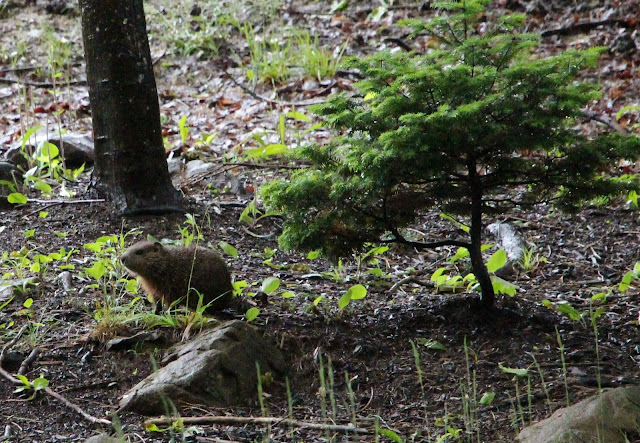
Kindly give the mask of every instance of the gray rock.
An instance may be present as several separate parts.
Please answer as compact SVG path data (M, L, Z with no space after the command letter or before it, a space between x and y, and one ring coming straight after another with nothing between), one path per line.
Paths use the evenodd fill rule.
M14 164L8 162L4 162L0 161L0 180L12 182L17 182L21 181L21 177L18 170ZM17 184L19 183L14 183Z
M212 170L216 167L213 163L208 163L201 160L194 160L186 163L185 177L190 178L194 176L199 174L208 172Z
M156 342L162 338L162 334L157 331L143 331L129 337L119 337L109 340L106 345L106 349L110 351L118 350L123 349L129 349L146 342Z
M4 159L9 163L21 168L22 170L26 171L29 167L29 163L21 151L21 144L19 143L10 147L5 154Z
M61 151L61 155L64 155L65 163L67 167L72 169L80 167L84 163L86 167L92 166L95 160L94 142L92 138L86 135L72 134L63 134L62 136L54 132L47 133L46 130L39 130L29 139L25 151L30 154L36 151L36 145L40 146L44 141L48 141L58 147ZM20 166L24 169L28 169L28 163L21 151L22 143L21 141L14 144L5 154L5 159L10 162ZM64 146L63 150L60 146Z
M162 362L169 363L139 383L123 396L119 405L121 410L130 410L145 415L159 414L165 412L168 400L178 407L184 403L198 403L213 406L248 405L254 403L257 396L257 376L256 363L259 363L261 373L280 374L284 372L284 360L279 350L254 327L240 321L232 321L200 334L188 342L177 346Z
M577 443L592 442L624 443L628 441L624 435L637 435L640 425L640 386L626 386L606 391L600 395L595 395L567 408L559 409L550 417L522 430L516 440L521 443Z
M15 295L16 295L16 288L20 288L20 292L25 292L30 285L34 285L38 282L38 278L34 277L26 277L28 278L6 280L0 278L0 304L4 303Z
M13 187L5 184L0 184L0 208L10 208L14 206L7 201L7 196L13 192L20 192L22 185L22 178L20 173L14 164L0 161L0 180L12 183Z
M56 146L60 149L62 155L62 150L61 146L64 146L64 155L66 167L72 169L78 168L83 164L87 167L93 166L95 159L94 144L93 139L85 135L69 134L65 134L61 136L57 134L50 134L48 141Z
M174 158L167 159L169 173L172 178L175 176L179 175L182 169L183 164L182 159L178 157L174 157Z

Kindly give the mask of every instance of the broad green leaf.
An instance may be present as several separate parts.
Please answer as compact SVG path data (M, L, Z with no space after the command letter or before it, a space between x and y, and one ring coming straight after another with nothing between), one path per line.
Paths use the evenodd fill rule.
M351 295L347 292L341 296L338 302L338 306L340 310L344 310L349 304L351 300Z
M255 320L255 317L256 319L260 312L259 308L253 307L249 309L248 309L245 314L245 317L249 322Z
M44 142L40 150L39 155L37 158L38 161L47 162L56 158L59 156L59 148L55 145L49 142Z
M512 297L516 295L517 290L518 286L492 274L491 278L492 284L495 292L499 294L504 294L508 295Z
M85 268L85 270L89 276L98 281L104 276L106 272L106 268L103 262L101 261L97 261L93 266L89 268Z
M403 439L396 433L390 429L378 428L378 430L377 430L379 434L384 436L396 443L403 443Z
M559 312L568 315L570 319L575 321L580 320L582 316L579 311L578 311L566 301L561 301L555 304L555 309Z
M502 372L515 375L519 377L523 377L528 375L529 372L528 369L510 368L504 366L500 363L499 362L499 367L502 371Z
M353 300L357 300L365 298L367 294L367 292L366 288L362 285L358 284L351 287L347 292Z
M621 282L618 287L620 292L626 292L629 288L632 281L634 277L634 273L631 271L627 271L624 275Z
M505 265L507 261L507 254L505 250L501 249L492 254L487 263L487 268L490 273L494 273Z
M463 247L459 247L456 252L454 256L450 257L447 261L451 262L449 263L454 263L459 260L465 258L469 257L469 252L467 248Z
M321 255L321 252L318 250L314 250L316 251L310 251L307 256L307 259L312 260L316 259L317 258Z
M44 194L47 195L51 194L52 190L52 187L47 183L43 180L39 180L34 183L34 188L40 191Z
M28 309L32 306L33 302L33 300L32 298L28 298L23 304L24 307Z
M43 126L37 125L27 130L22 138L22 142L21 149L24 152L27 141Z
M480 400L480 404L484 405L488 405L492 404L496 394L493 392L485 392L482 396Z
M232 256L234 258L238 258L238 253L237 248L224 241L220 241L219 243L218 241L218 246L228 255Z
M33 387L36 391L47 388L49 385L49 381L45 378L41 376L33 380L32 385Z
M280 283L280 279L279 279L275 277L269 277L262 281L263 282L261 286L261 291L265 293L265 294L269 294L273 292L279 287Z
M446 269L443 267L439 268L432 274L430 280L435 282L436 281L440 278Z
M26 196L20 193L15 192L8 195L7 198L8 202L14 204L23 204L27 203L28 200Z

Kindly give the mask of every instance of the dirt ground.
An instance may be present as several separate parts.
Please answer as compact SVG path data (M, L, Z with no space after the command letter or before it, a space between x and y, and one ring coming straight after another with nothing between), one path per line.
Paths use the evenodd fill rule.
M497 311L478 316L472 309L476 294L439 292L428 286L429 276L456 251L444 248L429 254L393 247L374 264L347 258L339 265L278 249L279 218L270 216L250 225L238 219L260 184L286 172L273 160L255 163L242 157L242 150L255 146L255 139L242 144L253 133L273 137L279 115L352 85L349 73L320 81L293 79L277 86L284 104L274 101L272 86L240 87L244 77L233 55L248 52L238 35L219 45L217 55L179 54L160 35L170 4L150 1L148 18L165 134L176 154L183 150L178 121L186 115L191 129L186 145L199 148L188 154L214 163L217 167L197 180L177 179L206 241L214 246L222 240L238 249L238 258L225 255L235 279L254 284L253 293L266 277L275 277L296 297L284 298L277 293L255 300L261 311L254 323L272 337L289 360L290 397L282 377L265 388L265 412L258 408L213 408L196 405L183 409L180 415L289 416L288 400L295 419L307 422L349 424L393 430L406 442L436 441L451 429L462 429L461 441L510 442L522 427L550 415L554 410L596 393L599 385L607 387L639 383L640 339L638 290L634 287L622 294L616 287L638 260L639 213L621 201L591 206L573 216L542 206L534 213L517 212L498 220L514 225L536 249L539 260L531 269L508 276L519 288L515 298L500 298ZM29 203L0 211L0 251L7 254L27 248L30 256L73 249L72 290L65 290L57 277L62 270L55 263L42 273L40 281L0 308L0 346L7 347L3 367L13 373L35 346L41 352L26 375L30 381L41 375L50 381L50 387L94 416L104 418L115 409L122 394L152 372L152 358L183 332L160 327L167 342L153 350L108 351L95 337L96 313L105 296L84 271L96 258L84 245L104 236L137 231L126 238L127 245L148 235L177 240L186 217L180 214L159 217L119 218L105 202L96 202L88 172L66 186L74 192L73 203L55 203L31 190ZM87 90L82 83L55 88L35 84L47 81L56 40L73 43L63 69L69 80L84 78L77 11L37 3L6 8L0 21L2 52L0 71L0 151L6 151L29 127L61 124L72 133L90 134ZM622 107L635 104L639 93L638 50L625 50L623 43L638 45L638 1L512 1L496 1L496 6L527 14L529 31L571 30L574 23L619 18L624 24L612 22L583 32L545 36L540 52L553 53L570 46L608 46L596 77L603 84L604 97L589 110L611 122ZM357 56L394 43L404 34L392 24L401 17L432 14L427 2L397 1L376 23L367 2L352 1L343 11L330 12L326 2L284 1L277 11L285 23L315 30L330 50L350 39L346 52ZM81 441L102 429L46 394L29 401L4 379L0 386L0 423L12 431L4 440L24 442ZM130 441L352 441L375 441L373 434L359 437L284 426L198 426L195 437L145 431L142 417L126 412L117 418ZM457 234L455 228L434 212L415 228L436 238ZM368 296L339 311L338 300L356 282L367 286ZM584 316L575 320L544 306L542 301L566 302ZM622 117L618 123L634 132L637 114ZM516 377L500 368L529 369L529 377ZM202 134L216 134L206 149L197 144ZM603 130L603 124L585 120L585 131ZM20 341L9 343L19 329L31 322ZM416 278L397 285L411 268L418 271ZM117 333L131 336L141 328L133 325ZM388 278L379 279L367 271L379 267ZM15 263L3 262L2 273L15 272ZM608 292L605 302L591 302L592 295ZM484 393L496 394L489 404L479 402ZM304 128L301 122L289 122L292 133ZM588 313L604 309L593 325ZM60 120L55 115L61 107L67 110ZM121 294L121 300L132 301L133 295ZM620 165L634 173L637 165Z

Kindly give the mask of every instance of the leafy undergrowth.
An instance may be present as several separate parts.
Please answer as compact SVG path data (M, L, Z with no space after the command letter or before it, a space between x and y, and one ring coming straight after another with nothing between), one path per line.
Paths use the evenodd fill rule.
M343 260L340 264L277 250L278 218L257 218L236 202L250 208L253 189L276 176L273 160L251 164L258 155L280 151L312 137L321 142L329 134L309 129L305 104L321 100L329 92L350 88L351 73L306 75L295 57L267 73L264 53L284 57L303 50L265 33L276 25L317 31L322 47L337 57L367 54L380 47L397 45L402 33L390 24L401 17L430 14L417 2L403 2L376 11L357 0L333 11L323 2L263 2L258 9L214 10L203 5L203 21L159 1L150 3L148 12L168 149L213 162L218 166L201 181L181 179L179 186L192 198L192 211L205 240L215 247L222 240L236 249L224 248L235 279L248 282L244 293L258 292L265 279L278 278L281 286L266 296L255 297L260 313L253 323L264 329L289 357L290 396L283 378L264 386L265 408L186 408L181 415L290 416L298 420L355 425L371 429L377 424L385 442L397 435L404 441L436 441L446 435L466 441L512 441L519 428L597 391L597 387L638 382L639 336L637 290L618 292L618 284L638 259L638 211L594 206L572 217L542 207L536 214L517 213L503 221L516 225L536 248L533 261L508 279L518 285L517 295L500 299L496 312L473 314L474 294L438 292L429 283L430 275L444 265L452 275L468 273L464 260L449 264L454 248L427 255L400 248ZM183 216L119 220L101 202L53 204L40 188L26 192L33 201L1 213L0 250L7 255L1 271L15 278L38 276L36 284L26 284L9 303L0 299L0 341L4 347L24 324L23 338L7 350L7 369L14 371L35 346L41 354L26 375L28 382L44 377L51 387L98 418L116 409L119 396L152 371L154 349L107 350L95 340L112 334L129 335L149 326L137 315L151 312L151 305L136 299L110 255L85 247L104 236L128 234L127 245L147 235L178 240L185 237ZM83 77L78 42L77 17L48 14L34 7L4 10L1 40L23 36L14 53L1 54L7 77L34 83L60 77L57 87L32 87L30 94L11 82L1 90L8 110L1 122L4 145L18 141L28 127L60 124L72 132L89 132L86 87L60 84ZM14 387L0 382L0 417L14 428L16 441L82 440L98 429L52 398L39 394L32 400L13 393ZM591 109L612 119L637 96L639 87L632 54L616 48L602 58L600 72L606 96ZM355 441L358 437L276 425L272 426L200 426L203 436L235 441ZM520 13L527 6L530 30L570 28L576 17L603 17L608 11L596 4L589 10L572 9L574 1L557 10L546 10L541 2L507 2ZM552 53L572 45L614 45L620 32L614 27L599 28L578 36L544 38L542 51ZM115 300L122 306L135 303L136 310L126 313L130 322L95 333L105 307ZM431 213L415 227L433 237L456 236L456 226ZM119 416L124 433L144 435L145 441L169 441L171 432L147 434L138 415ZM90 197L86 171L64 186L78 198ZM357 283L367 287L366 298L353 297L345 308L343 295ZM262 46L250 45L243 38L250 32L271 39ZM42 34L22 32L29 22L49 25ZM65 270L71 273L72 290L65 290L57 276ZM632 130L637 118L631 109L619 122ZM167 341L179 339L181 330L160 327ZM51 181L51 196L64 194L59 182ZM634 9L631 1L618 11L621 15ZM599 128L591 121L583 130L594 131ZM240 29L238 19L254 27ZM39 66L22 73L17 67ZM605 292L606 300L591 298ZM631 173L634 165L620 165ZM369 434L359 441L374 441Z

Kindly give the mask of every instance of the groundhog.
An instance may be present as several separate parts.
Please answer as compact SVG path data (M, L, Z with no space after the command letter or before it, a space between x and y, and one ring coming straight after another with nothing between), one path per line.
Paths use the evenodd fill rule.
M161 300L166 311L176 300L192 309L196 309L199 298L195 291L189 291L189 287L194 289L203 296L203 305L211 303L205 312L210 313L219 311L233 306L233 290L230 273L222 257L210 249L199 247L177 247L167 248L158 242L140 241L127 249L121 256L121 260L125 267L139 278L143 290L156 301Z

